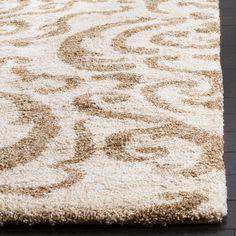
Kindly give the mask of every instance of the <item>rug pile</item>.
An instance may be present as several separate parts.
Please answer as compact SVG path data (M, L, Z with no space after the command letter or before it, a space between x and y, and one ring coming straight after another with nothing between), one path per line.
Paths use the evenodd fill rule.
M223 159L223 95L222 76L220 64L220 34L218 0L11 0L1 0L0 5L0 205L0 224L7 224L57 224L74 223L139 224L205 223L221 222L227 211L225 175Z

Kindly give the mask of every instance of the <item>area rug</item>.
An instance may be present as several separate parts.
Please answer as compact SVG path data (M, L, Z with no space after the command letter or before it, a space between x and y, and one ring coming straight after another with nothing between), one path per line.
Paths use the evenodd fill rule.
M0 220L1 224L149 224L198 223L220 223L227 212L225 174L223 159L223 95L222 76L220 64L220 34L218 0L11 0L0 0L0 201Z

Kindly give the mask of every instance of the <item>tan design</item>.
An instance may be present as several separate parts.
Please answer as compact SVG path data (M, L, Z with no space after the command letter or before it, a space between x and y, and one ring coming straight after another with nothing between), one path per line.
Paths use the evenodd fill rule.
M123 94L107 94L107 95L103 97L103 100L107 103L115 104L116 103L124 102L128 101L129 97L129 95Z
M145 31L159 29L161 25L157 24L153 24L155 25L150 25L139 27L135 27L137 28L127 30L119 34L114 38L113 39L112 45L114 49L123 53L128 53L147 54L155 54L159 52L159 49L157 48L152 48L148 49L144 47L138 47L132 48L134 47L128 47L126 44L127 39L138 33ZM175 17L175 19L171 19L166 23L161 23L164 25L169 25L183 22L186 20L183 18L176 19Z
M126 111L116 111L104 109L104 108L97 105L92 99L93 96L103 96L103 94L86 94L86 95L79 97L75 99L74 104L77 107L78 111L83 112L89 115L93 116L97 116L109 119L110 118L122 120L130 120L128 119L134 120L138 120L148 122L158 123L160 120L160 118L152 116L149 116L141 114L135 114L128 110ZM107 101L103 99L102 99L106 104L107 102ZM112 104L109 101L108 102L108 104ZM128 100L126 99L125 103Z
M7 43L5 42L11 43L15 46L18 47L22 47L26 45L26 44L30 45L29 40L32 44L35 41L42 40L40 39L54 37L58 35L63 34L69 31L70 30L70 26L67 22L77 16L81 16L85 15L96 14L111 15L116 13L128 11L130 8L129 4L122 4L118 10L110 11L102 11L104 10L98 11L94 11L75 13L71 14L61 17L55 22L41 26L38 30L40 33L35 36L26 37L19 40L7 41L2 41L2 43ZM36 15L41 13L34 12L36 13L27 13L31 15ZM70 5L74 3L72 2L67 4ZM22 30L26 28L21 26ZM56 10L59 11L61 10ZM55 12L50 12L53 13ZM0 24L1 26L1 21Z
M146 86L143 90L143 92L146 98L156 106L164 109L168 109L169 111L176 112L184 112L184 110L182 109L178 109L174 106L168 103L157 96L154 95L158 92L159 88L160 89L163 87L174 86L181 90L182 94L183 93L186 91L188 91L195 86L196 86L196 82L184 81L176 81L172 80L169 82L161 82L155 85L150 86Z
M85 48L81 47L81 44L84 38L93 38L97 37L104 31L115 27L143 22L152 20L148 18L139 18L141 19L108 24L103 25L91 28L87 31L81 32L66 39L60 47L59 56L62 60L80 69L99 71L103 72L106 71L111 71L128 70L133 68L136 66L132 63L123 63L124 59L119 59L115 60L110 58L109 59L103 58L101 53L94 51L90 51Z
M19 32L27 29L28 24L26 22L22 21L9 21L3 22L5 21L0 21L0 31L1 35L4 35L15 34ZM5 29L7 30L2 29L5 27L10 27L10 30ZM12 28L14 29L11 29Z
M96 80L118 80L120 82L117 86L118 89L131 88L138 84L141 79L141 76L139 75L134 74L130 73L110 73L112 74L108 74L96 75L92 77L92 78Z
M198 59L207 60L211 60L216 61L220 60L220 59L219 55L215 54L211 55L194 55L194 58Z
M160 11L162 10L158 9L158 5L161 3L169 1L167 0L145 0L145 2L146 6L149 11L154 12L167 13L168 15L168 12L164 11Z
M6 185L0 186L0 192L5 193L16 193L26 195L30 195L34 197L42 197L46 194L51 192L57 189L70 187L81 179L83 175L81 171L68 167L68 164L78 163L87 159L91 157L95 150L93 143L92 145L91 135L89 131L85 128L83 122L79 122L75 125L75 129L77 136L76 142L75 153L73 159L68 160L60 162L51 167L54 168L60 168L68 174L68 177L59 183L52 184L48 186L30 187L16 188ZM20 161L16 161L16 164L20 164Z
M191 6L195 6L197 8L208 8L217 9L217 6L215 5L202 3L194 2L184 1L182 1L177 4L182 7Z
M109 136L106 141L106 146L103 148L109 157L114 158L121 160L128 161L147 161L149 157L145 156L135 156L134 153L130 154L125 151L127 143L136 140L133 136L138 135L147 135L151 136L151 140L155 140L155 145L158 145L158 139L162 138L166 136L170 139L170 144L173 137L177 137L181 139L185 139L198 145L201 145L203 151L202 156L199 161L194 164L192 168L186 169L181 170L181 174L195 177L200 174L206 173L213 169L223 169L224 167L223 161L220 155L223 155L222 150L223 146L223 142L220 138L216 136L210 135L206 132L202 130L198 130L194 127L188 126L183 123L175 121L170 121L158 128L142 129L132 130L129 132L120 133ZM158 152L161 153L156 153L156 149L152 149L156 147L152 147L148 149L155 152L155 156L154 163L158 166L164 169L158 162L158 158L162 158L168 154L167 150L162 148L163 147L158 147ZM168 171L170 167L174 172L174 166L168 165ZM194 137L192 137L190 133L194 131ZM144 145L148 145L147 143Z
M144 61L150 68L154 68L165 71L172 72L187 73L192 74L196 76L206 77L211 79L211 80L207 82L211 83L211 87L207 93L203 94L209 96L209 95L213 95L219 92L223 92L222 83L222 75L220 71L215 71L199 70L199 71L194 68L192 69L170 67L167 65L160 65L160 62L159 58L155 57L151 57L153 58L148 58ZM164 57L162 61L161 62L166 61L172 61L177 59L179 58L173 57L175 58L171 57L167 56L169 57Z
M191 36L188 31L187 33L186 31L182 32L181 31L179 32L172 31L170 32L162 33L158 35L153 36L153 37L151 40L152 43L165 46L168 46L182 48L197 48L201 49L212 48L219 46L218 45L217 41L214 40L208 41L206 45L188 44L185 45L183 42L174 40L165 40L166 36L168 39L168 36L175 37L181 37L182 39L184 38L191 37ZM196 32L200 33L204 32L203 33L209 29L196 29Z
M205 24L203 28L200 28L196 29L197 32L202 33L210 33L208 32L214 33L218 33L219 31L219 27L217 23L213 22L211 23L209 23Z
M191 105L202 105L210 109L215 109L222 110L223 108L223 103L221 99L219 99L211 101L203 102L199 102L195 100L191 99L186 99L185 102Z
M29 0L17 0L13 1L13 6L8 6L7 1L8 0L2 0L1 2L0 15L6 15L6 14L15 12L19 11L23 9L29 4ZM6 10L5 8L6 6Z
M223 102L221 98L217 98L216 100L212 100L212 98L208 96L210 95L214 95L218 92L219 81L212 76L211 75L212 81L211 80L212 88L207 94L202 94L201 97L204 101L198 101L199 93L194 92L194 87L195 89L198 85L199 84L195 81L177 81L173 80L164 82L160 82L156 84L151 86L147 86L143 89L143 93L146 98L152 103L156 106L170 111L173 112L179 112L181 113L186 112L190 113L194 111L190 111L183 107L182 109L178 108L177 108L171 103L169 103L154 94L157 94L159 90L163 88L174 87L178 89L182 95L186 95L187 97L191 96L191 98L183 99L182 100L183 103L186 103L192 105L201 105L206 107L210 109L215 109L222 110L223 108ZM186 71L188 73L192 73L187 71Z
M209 15L210 14L206 14L199 12L193 12L195 13L191 13L190 16L197 20L202 20L215 18Z
M21 80L22 80L21 84L23 84L22 82L29 82L28 83L41 79L58 81L62 80L65 84L64 86L56 88L52 88L48 87L38 88L37 91L38 92L42 94L54 93L59 91L63 91L76 88L79 84L79 83L83 81L84 80L77 76L72 76L56 75L58 76L48 74L46 73L39 74L35 74L27 70L26 68L22 67L13 67L12 70L13 73L21 78Z
M12 168L20 164L23 164L33 160L43 151L49 140L53 138L57 135L59 127L56 123L56 119L51 112L50 108L39 104L28 97L24 95L15 95L1 93L1 97L11 100L18 108L21 114L17 123L21 124L25 124L27 122L33 122L34 126L28 136L15 143L14 145L6 147L0 149L0 155L1 159L0 166L0 170Z
M54 224L77 223L135 224L210 223L220 222L227 213L225 175L223 159L223 91L219 49L220 35L218 1L213 0L54 0L0 0L0 164L0 224Z

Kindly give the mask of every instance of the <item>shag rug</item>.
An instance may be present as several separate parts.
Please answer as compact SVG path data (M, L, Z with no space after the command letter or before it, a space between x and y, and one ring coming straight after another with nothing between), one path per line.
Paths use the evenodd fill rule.
M0 201L0 224L75 223L161 224L182 223L206 223L221 222L227 211L225 175L223 160L223 100L222 77L219 55L220 41L218 0L11 0L0 0Z

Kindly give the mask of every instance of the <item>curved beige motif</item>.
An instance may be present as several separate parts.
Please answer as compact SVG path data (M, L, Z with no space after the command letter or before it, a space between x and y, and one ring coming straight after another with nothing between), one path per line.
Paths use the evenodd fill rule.
M1 57L0 60L0 66L3 65L5 65L7 62L12 61L16 63L17 64L26 64L32 61L31 59L27 57L17 56L11 56L9 57Z
M125 63L124 59L114 60L110 58L106 58L99 52L91 51L85 48L81 45L84 39L88 38L92 39L100 36L101 33L107 30L117 27L125 25L131 25L137 23L150 21L150 18L140 18L137 20L128 20L121 22L114 23L96 26L89 29L90 30L83 31L79 33L69 37L61 44L58 54L59 58L63 61L79 69L87 70L92 71L98 71L102 72L107 71L112 71L127 70L135 68L135 64L126 62Z
M29 97L25 95L9 94L4 93L0 93L2 97L11 101L15 104L21 114L18 120L19 124L29 123L33 123L34 125L32 129L26 137L20 140L16 143L8 147L0 148L0 171L12 168L18 165L27 163L37 158L44 150L49 141L55 137L59 131L59 127L56 123L56 119L52 113L50 108L37 102L33 100Z
M115 94L111 93L109 95L109 93L105 95L102 98L103 101L109 104L115 104L125 102L129 100L130 96L126 94L119 93Z
M202 54L196 54L192 56L194 57L192 58L199 59L209 61L218 61L220 60L220 56L217 54L204 55Z
M96 75L92 76L92 79L97 80L116 80L120 82L116 87L118 89L133 88L137 83L138 85L142 77L139 75L132 73L110 73L108 74Z
M199 93L194 93L194 88L198 85L196 81L187 80L183 81L179 81L171 80L170 81L160 82L154 85L147 86L142 90L144 95L147 99L149 101L154 105L161 108L168 110L175 113L185 113L183 112L191 113L191 111L178 108L174 105L169 103L157 96L159 90L166 87L173 86L177 88L181 92L182 96L183 94L190 98L185 99L184 98L182 102L190 105L200 105L210 109L216 109L221 111L223 107L223 103L222 99L218 97L213 100L212 99L208 94L206 95L205 93L205 98L209 99L207 100L209 101L199 101ZM213 95L217 94L217 88L215 88L215 89L211 87L210 94ZM200 99L204 99L204 94L202 94ZM211 81L212 85L214 84L214 81Z
M36 198L44 197L47 194L55 190L63 188L68 188L82 179L83 175L81 171L79 170L74 170L69 168L63 167L60 168L67 173L68 177L64 180L58 183L53 184L49 185L45 185L37 187L14 187L7 185L0 185L0 193L9 194L14 194L29 195Z
M76 98L73 103L76 108L77 108L79 112L83 112L91 116L96 116L108 119L113 118L111 119L127 120L131 120L144 121L148 123L153 122L151 123L156 123L160 122L161 118L159 117L147 115L136 114L128 111L126 112L113 111L111 105L112 105L109 101L108 104L110 108L111 109L104 109L93 101L92 97L95 96L105 96L106 94L99 93L97 94L90 94L82 95ZM107 100L102 99L106 104ZM113 96L117 95L113 93ZM127 99L123 102L125 102L129 99Z
M152 30L160 28L159 24L154 24L156 25L148 25L146 26L136 27L133 29L129 29L119 34L114 38L112 40L112 45L113 49L119 51L123 53L129 53L146 54L150 55L151 54L157 54L159 51L160 50L156 48L154 49L150 49L143 47L131 47L126 45L127 38L131 37L135 34L139 32L150 30Z
M216 2L211 2L214 3L214 5L212 4L201 3L188 1L184 1L180 0L178 3L178 6L183 7L193 6L197 8L204 8L217 9L218 7L219 6L215 5Z
M219 33L220 31L219 24L215 22L209 22L207 23L200 26L202 27L195 29L196 32L201 33Z
M223 92L222 83L222 75L221 71L213 70L193 70L181 68L171 67L162 63L164 61L178 60L178 57L167 56L163 57L152 57L146 58L144 62L148 67L161 70L163 71L172 72L189 73L194 75L206 77L211 85L210 91L202 95L206 96L213 95L220 92L221 93ZM159 60L162 59L164 60Z
M15 34L22 31L26 30L28 28L28 24L24 21L20 21L14 20L12 21L0 21L0 27L0 31L1 35L10 35ZM5 29L7 30L2 30L1 28L5 28L3 27L8 27L10 28L9 30Z
M182 90L181 91L181 92L185 92L188 91L193 88L197 85L197 83L192 81L176 81L172 80L170 81L164 82L160 82L155 85L147 86L143 89L143 93L147 100L157 107L162 107L160 108L166 109L173 112L184 112L184 110L182 109L177 108L173 105L160 98L156 95L161 88L170 86L174 86Z
M168 11L163 11L159 9L158 8L159 4L164 3L169 1L167 0L144 0L145 4L146 4L146 8L151 12L160 13L168 14Z
M146 54L149 55L157 54L159 52L159 48L153 48L137 47L127 46L127 39L130 38L136 34L142 32L152 30L159 29L164 26L175 24L180 24L186 21L186 19L184 18L171 18L166 22L158 23L154 24L136 27L126 30L119 34L114 38L112 40L112 46L114 50L124 53Z
M73 13L75 14L70 14L59 18L56 22L52 24L48 24L44 25L39 28L40 31L44 31L45 33L42 34L32 38L27 38L27 40L39 39L46 38L58 35L63 34L70 31L70 26L68 23L68 21L76 16L77 14Z
M115 10L111 11L110 10L102 11L97 11L83 12L71 14L61 17L54 23L50 25L44 25L38 29L41 30L46 31L44 34L40 35L37 36L33 38L29 38L29 40L35 39L39 39L46 38L69 32L70 28L70 23L69 25L68 21L77 16L89 15L94 14L100 14L109 15L117 13L122 13L129 10L131 8L127 6L121 6L119 10Z
M131 7L130 6L125 4L120 6L120 9L111 11L112 10L107 10L83 12L75 13L66 15L61 17L54 23L50 24L46 24L42 26L40 26L38 30L41 33L33 37L26 37L15 40L9 41L1 41L1 43L11 42L14 46L19 47L23 47L27 46L35 41L40 40L47 38L54 37L58 35L62 35L70 31L71 28L69 23L67 22L70 20L79 16L96 14L109 15L126 12L127 11L131 9ZM45 14L49 13L53 13L51 12L45 12ZM70 6L69 3L68 6Z
M186 140L195 144L201 146L203 152L197 163L193 167L189 169L184 169L184 166L181 171L177 170L175 174L179 174L183 175L187 177L195 177L213 170L213 169L220 170L224 169L224 164L222 159L223 151L223 141L221 137L216 135L211 134L205 131L186 124L182 122L173 120L169 120L163 125L157 128L136 129L112 134L106 140L106 145L104 146L104 150L108 157L113 159L127 161L149 161L149 158L140 156L135 156L135 153L130 154L126 147L133 139L134 135L149 135L155 142L157 146L159 138L167 137L170 139L176 137L181 139ZM166 167L158 165L158 159L168 155L168 150L163 149L160 154L156 155L154 159L152 155L151 159L157 164L158 169L165 172L162 174L166 175L165 170L168 171L171 167L170 165ZM157 148L161 150L161 146ZM171 169L175 172L174 168Z
M91 157L95 151L95 147L92 141L92 135L88 129L85 126L83 121L81 121L76 124L74 128L76 135L76 139L75 154L72 159L65 160L58 163L49 167L54 168L61 169L69 175L62 181L57 183L35 187L14 187L7 185L0 185L0 193L10 194L11 193L16 193L24 195L29 195L36 198L43 197L47 194L53 191L63 188L68 188L80 181L83 177L84 173L80 169L71 167L71 164L76 164L87 159ZM24 147L21 148L24 150Z
M95 145L93 142L92 138L92 134L88 128L86 128L85 123L84 121L80 121L76 123L74 128L76 135L77 138L76 139L75 154L73 158L65 161L60 162L58 165L73 164L80 163L78 162L84 161L91 157L94 153L96 149L95 150Z
M31 0L15 0L11 1L13 2L13 7L9 8L11 9L4 10L4 6L8 6L7 5L8 0L2 0L0 3L0 19L1 19L3 14L3 16L10 13L14 13L19 11L23 9L27 6L29 5L30 1ZM15 5L14 7L14 3L16 3ZM3 5L3 9L2 7Z
M70 8L77 2L73 0L67 1L64 2L62 7L57 8L56 5L60 2L56 1L52 1L54 2L54 5L51 4L51 8L50 6L49 9L44 9L40 11L36 11L34 12L30 11L21 13L19 11L23 9L29 5L30 1L31 0L16 0L19 2L19 6L16 7L6 11L2 13L0 13L0 19L4 18L15 17L31 15L37 15L53 13L63 12L70 9ZM44 4L40 7L47 6L48 3L43 0L40 1Z
M190 16L191 17L196 20L203 20L214 19L214 17L212 15L200 12L196 11L198 12L191 13Z
M43 86L37 90L38 93L45 94L53 93L74 89L84 80L78 76L55 75L52 75L47 73L37 74L33 72L31 72L27 69L24 67L13 67L12 71L13 71L14 74L20 77L23 82L26 82L30 84L32 82L38 79L53 80L63 81L66 84L63 86L61 86L57 88L43 87Z
M193 99L185 99L185 101L184 102L190 105L200 105L205 107L209 109L222 111L223 109L223 102L222 98L216 98L215 100L209 101L204 102L196 101Z
M193 44L184 44L183 41L172 40L171 41L169 36L183 39L189 37L191 37L190 33L187 31L168 31L164 33L161 33L152 37L151 42L154 44L171 47L183 48L184 49L192 48L205 49L209 49L218 47L220 42L217 40L211 40L207 42L203 42L205 43L201 45ZM197 29L195 30L199 33L205 32L207 30L215 30L219 30L217 26L214 25L214 29L212 29L212 28L211 24L210 26L207 25L205 29L205 27L201 29Z

